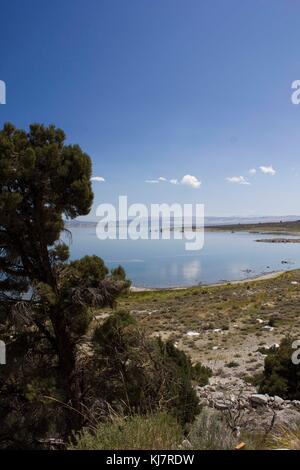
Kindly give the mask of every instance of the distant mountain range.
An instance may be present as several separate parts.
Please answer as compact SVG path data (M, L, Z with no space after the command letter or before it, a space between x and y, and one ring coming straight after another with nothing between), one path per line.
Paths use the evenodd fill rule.
M284 216L253 216L245 217L233 216L225 217L211 216L205 217L205 226L218 225L243 224L263 223L296 221L300 220L300 215L288 215ZM79 220L75 219L65 221L66 227L76 228L93 227L97 225L98 221ZM172 225L177 225L182 223L181 220L175 218L171 219ZM197 223L194 217L190 223L194 225ZM121 225L125 223L121 221L117 221L117 225ZM150 224L150 217L148 221Z

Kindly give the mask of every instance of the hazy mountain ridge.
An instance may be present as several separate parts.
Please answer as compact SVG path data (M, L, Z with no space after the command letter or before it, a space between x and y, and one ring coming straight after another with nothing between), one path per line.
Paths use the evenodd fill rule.
M300 220L300 215L285 215L283 216L250 216L246 217L234 216L208 216L204 218L205 226L218 225L245 224L281 222L291 222ZM89 227L93 227L97 225L98 221L81 220L75 219L65 221L66 227L75 227L80 228ZM171 222L175 225L177 221L177 223L181 223L181 219L171 218ZM193 218L190 223L195 224L197 219ZM151 218L149 216L148 223L151 223ZM121 221L117 221L117 225L123 222ZM128 223L129 222L133 219L129 219ZM145 222L148 220L144 218Z

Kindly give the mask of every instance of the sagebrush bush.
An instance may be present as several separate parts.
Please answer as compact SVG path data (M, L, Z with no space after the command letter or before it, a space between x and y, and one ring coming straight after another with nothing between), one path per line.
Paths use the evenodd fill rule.
M200 414L196 418L191 427L188 438L192 448L196 450L225 450L234 449L237 442L231 430L225 421L221 413L207 408L203 408Z
M181 443L184 438L182 429L175 418L171 415L163 412L159 412L154 414L146 416L134 416L126 419L118 417L107 423L99 423L95 430L85 429L77 434L75 444L70 444L70 449L75 450L169 450L178 449Z

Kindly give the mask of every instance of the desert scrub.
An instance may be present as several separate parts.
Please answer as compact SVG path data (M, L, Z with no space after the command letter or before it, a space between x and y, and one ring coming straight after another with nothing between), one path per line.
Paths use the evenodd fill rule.
M240 364L238 362L232 361L230 362L226 364L225 363L225 367L230 368L234 368L239 367Z
M192 449L199 450L225 450L234 449L236 443L236 439L232 433L231 430L226 423L221 413L206 408L203 409L194 422L191 427L188 437Z
M159 412L152 415L144 416L135 416L127 418L115 417L112 422L104 423L99 423L94 430L85 429L73 437L76 439L74 444L70 444L69 449L74 450L169 450L178 449L184 438L182 429L175 418L169 414L163 412Z
M271 435L267 443L268 448L273 449L300 450L300 422L295 429L290 429L282 427L275 433Z
M245 450L267 450L266 435L265 433L257 432L252 432L242 431L239 440L240 441L245 443Z
M209 379L212 375L212 371L209 367L205 366L200 363L198 363L193 366L192 371L192 379L197 382L198 385L203 386L207 385L209 381Z
M292 348L293 338L289 337L285 337L281 342L279 348L272 348L268 350L265 360L263 373L259 388L260 393L267 393L271 395L278 395L284 399L295 400L300 399L300 367L292 362L292 356L295 351L296 350Z
M156 410L170 412L183 424L193 421L199 410L198 398L192 384L192 380L197 372L190 359L184 352L176 348L172 342L164 341L159 338L148 338L134 317L125 311L117 311L100 326L95 329L93 338L94 348L98 361L93 360L93 380L94 388L98 387L98 392L103 402L111 404L114 408L130 409L131 413L145 415ZM204 377L205 368L201 377L203 385L205 384ZM128 414L125 410L123 414Z

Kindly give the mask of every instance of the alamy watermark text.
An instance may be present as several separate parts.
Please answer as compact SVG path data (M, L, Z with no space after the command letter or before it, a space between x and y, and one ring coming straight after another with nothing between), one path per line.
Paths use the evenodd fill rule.
M96 232L98 239L102 240L111 239L127 239L136 240L141 239L145 240L149 239L153 240L166 239L186 240L185 247L186 250L199 250L203 248L204 242L204 204L181 204L177 203L169 204L164 203L160 204L151 204L149 209L145 204L139 203L128 205L127 196L119 196L118 208L111 204L101 204L97 207L96 214L100 219L97 225Z
M0 80L0 105L3 104L3 105L6 104L6 85L4 81L2 80Z

